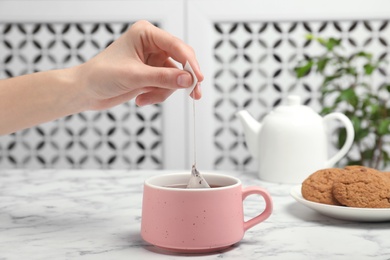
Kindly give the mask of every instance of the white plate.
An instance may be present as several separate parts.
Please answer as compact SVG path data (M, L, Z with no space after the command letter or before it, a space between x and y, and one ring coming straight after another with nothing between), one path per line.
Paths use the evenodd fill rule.
M301 185L293 187L290 192L290 195L298 202L324 215L335 218L344 220L366 222L377 222L390 221L390 208L358 208L338 206L323 204L310 201L303 198L301 192Z

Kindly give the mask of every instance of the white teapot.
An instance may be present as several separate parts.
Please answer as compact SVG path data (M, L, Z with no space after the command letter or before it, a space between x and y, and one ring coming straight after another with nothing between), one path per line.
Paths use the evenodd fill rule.
M245 110L240 111L236 114L242 123L247 146L251 154L258 163L258 174L260 178L266 181L282 183L300 183L313 172L320 169L332 167L348 152L352 145L354 137L354 129L352 123L344 114L336 112L322 117L309 107L301 104L300 97L291 95L287 99L287 104L278 106L265 117L262 124L258 122ZM335 119L341 121L345 127L347 135L346 140L342 148L334 155L328 159L328 141L325 124L329 121Z

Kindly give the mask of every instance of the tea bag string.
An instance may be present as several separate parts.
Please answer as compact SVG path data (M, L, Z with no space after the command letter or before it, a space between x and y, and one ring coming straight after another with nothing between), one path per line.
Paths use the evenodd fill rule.
M197 162L196 153L196 119L195 104L195 100L193 96L193 103L192 101L193 105L192 109L193 115L193 148L194 146L193 154L194 152L193 157L193 166L197 167L196 166L196 160Z
M193 164L193 168L195 167L196 163L196 133L195 114L196 114L195 109L195 97L194 90L198 82L197 78L191 66L187 60L184 66L184 70L188 71L191 75L193 79L193 83L190 87L186 89L187 93L187 97L188 96L192 97L193 101L193 105L192 109L193 115L192 117L193 121L193 145L194 153L193 157L194 161Z

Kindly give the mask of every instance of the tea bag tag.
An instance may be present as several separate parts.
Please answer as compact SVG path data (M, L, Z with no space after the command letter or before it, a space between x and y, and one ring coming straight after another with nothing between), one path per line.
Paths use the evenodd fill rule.
M188 61L186 61L184 68L184 70L189 72L192 76L193 80L193 82L191 86L185 89L188 96L192 95L191 94L198 82L198 80L193 70Z

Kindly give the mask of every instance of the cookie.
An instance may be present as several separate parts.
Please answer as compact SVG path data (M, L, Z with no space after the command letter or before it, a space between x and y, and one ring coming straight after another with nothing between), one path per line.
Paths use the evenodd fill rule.
M335 168L328 168L326 169L322 169L317 171L312 174L307 178L306 178L302 184L301 192L303 197L307 200L320 203L332 205L341 205L333 195L332 191L333 183L344 171L343 169Z
M390 172L383 172L383 173L386 177L390 178Z
M387 174L368 167L362 167L351 170L345 170L334 182L332 191L333 195L342 205L350 207L367 208L390 208L390 179Z

